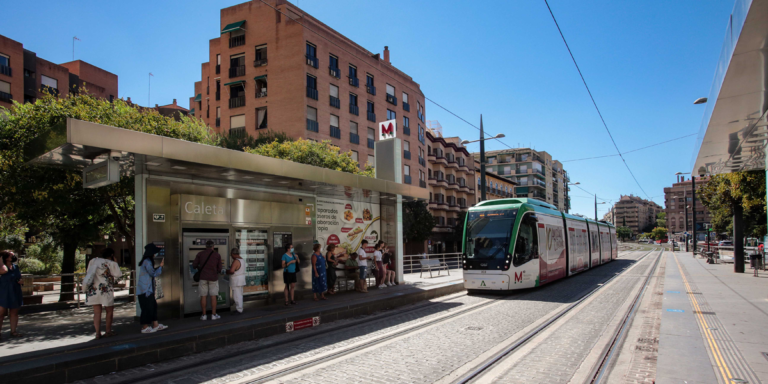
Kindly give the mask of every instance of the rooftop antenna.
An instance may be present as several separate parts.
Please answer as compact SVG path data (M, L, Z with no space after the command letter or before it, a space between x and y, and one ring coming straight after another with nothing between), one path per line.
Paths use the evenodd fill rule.
M150 103L151 97L150 99L151 91L151 77L155 77L154 76L150 71L148 78L148 105L147 103L148 109L151 105L151 101Z
M81 41L78 37L74 36L73 37L73 59L72 59L74 62L75 58L75 41Z

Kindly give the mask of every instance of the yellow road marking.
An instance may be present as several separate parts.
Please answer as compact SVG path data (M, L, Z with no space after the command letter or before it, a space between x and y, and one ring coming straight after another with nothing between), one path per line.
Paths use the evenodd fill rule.
M697 301L683 272L677 257L673 252L674 258L680 272L690 300L694 309L694 313L701 327L704 331L705 338L707 339L711 351L720 372L723 378L724 383L729 384L732 377L729 369L711 332L699 306Z

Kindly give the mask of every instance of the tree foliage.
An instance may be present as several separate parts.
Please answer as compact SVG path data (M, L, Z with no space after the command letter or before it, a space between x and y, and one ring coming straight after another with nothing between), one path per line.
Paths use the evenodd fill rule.
M403 230L405 241L412 242L422 242L428 239L431 235L432 231L436 224L436 220L429 211L426 202L418 201L403 202Z
M766 194L765 171L749 171L717 175L711 176L710 180L696 191L703 204L708 208L712 215L712 223L714 231L718 233L733 233L733 221L734 207L740 205L743 209L744 235L759 238L766 235L766 215L765 198Z
M668 229L664 227L655 227L651 232L650 237L656 240L660 240L664 239L668 237Z
M281 143L295 141L284 132L277 132L269 130L260 132L257 138L249 135L243 136L222 136L220 145L225 148L234 150L245 151L246 148L255 148L265 144L269 144L275 142Z
M353 160L350 152L341 153L339 147L333 145L328 141L318 142L304 139L300 139L295 141L285 141L283 142L275 141L253 148L245 148L245 152L281 159L288 160L296 162L370 177L374 177L374 170L370 165L366 165L365 169L361 170L357 161Z
M621 226L616 228L616 232L618 237L623 240L626 240L632 237L632 231L629 227Z
M659 227L666 227L666 212L661 212L657 214L656 221L656 225Z

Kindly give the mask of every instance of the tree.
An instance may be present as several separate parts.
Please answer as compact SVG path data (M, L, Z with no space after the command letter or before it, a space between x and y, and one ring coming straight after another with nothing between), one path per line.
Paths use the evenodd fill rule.
M617 227L616 230L617 235L620 239L625 240L631 238L632 234L632 230L629 228L625 226L621 227Z
M243 136L223 136L221 142L221 146L228 149L243 151L247 148L255 148L265 144L276 142L280 143L293 141L293 139L284 132L277 132L269 130L260 132L257 138L249 135Z
M432 235L432 230L436 224L436 220L429 211L426 202L418 201L403 202L403 230L405 241L410 242L422 242L428 239Z
M666 227L666 212L661 212L657 214L656 225L659 227Z
M331 144L330 141L317 142L310 140L301 139L294 141L285 141L283 142L275 141L253 148L245 148L245 152L316 166L364 176L374 177L374 169L370 165L366 165L365 170L360 170L358 162L352 159L351 152L340 153L340 148Z
M48 233L56 244L63 248L62 274L72 274L75 270L77 248L99 239L105 228L112 226L133 243L133 177L124 177L119 183L96 189L83 189L82 174L79 170L27 165L28 158L38 155L46 142L59 142L68 117L148 133L212 145L220 145L221 137L211 132L202 121L183 116L179 121L159 115L155 110L139 110L120 100L110 102L84 94L58 98L47 94L34 103L16 104L10 110L0 109L6 118L0 120L0 212L12 212L20 222ZM71 300L74 295L73 276L62 277L61 301Z
M650 236L654 239L657 240L661 240L667 238L668 231L667 228L661 227L657 227L652 230L652 231Z

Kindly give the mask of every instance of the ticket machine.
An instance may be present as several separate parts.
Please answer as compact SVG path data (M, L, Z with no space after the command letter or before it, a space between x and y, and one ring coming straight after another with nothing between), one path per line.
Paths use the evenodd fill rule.
M184 297L184 314L198 313L202 311L200 304L198 287L199 283L194 281L193 276L197 270L192 267L193 262L197 254L206 249L205 245L208 240L214 241L214 250L222 257L222 269L226 269L230 265L229 254L229 232L205 232L205 229L198 232L184 232L182 244L184 274L183 275ZM216 306L217 309L229 308L230 290L228 282L224 279L224 275L219 275L219 291ZM209 301L208 307L209 311L211 303Z

